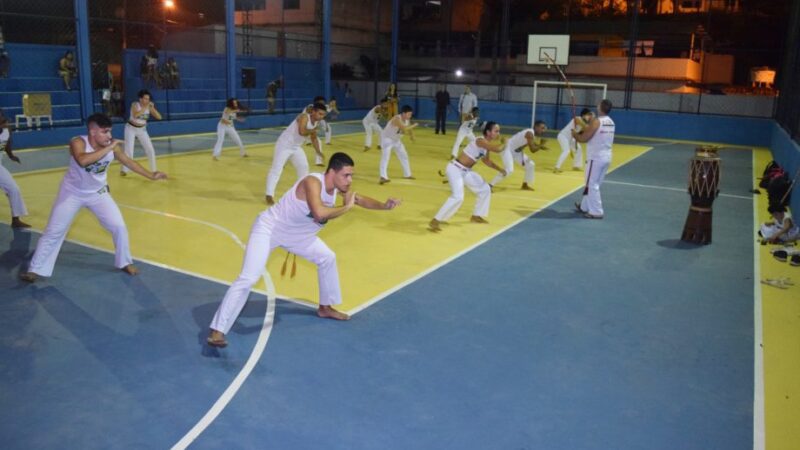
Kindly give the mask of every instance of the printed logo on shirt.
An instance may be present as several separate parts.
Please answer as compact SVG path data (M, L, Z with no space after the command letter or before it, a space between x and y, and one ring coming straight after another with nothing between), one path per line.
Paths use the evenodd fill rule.
M100 174L104 173L107 169L110 164L110 161L98 161L84 167L84 169L87 173Z

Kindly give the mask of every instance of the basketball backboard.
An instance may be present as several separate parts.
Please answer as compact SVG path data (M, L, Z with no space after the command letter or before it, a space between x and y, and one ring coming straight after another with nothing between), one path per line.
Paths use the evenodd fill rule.
M527 64L540 65L551 65L553 61L560 66L564 66L568 65L569 57L569 49L570 35L529 35L528 40Z

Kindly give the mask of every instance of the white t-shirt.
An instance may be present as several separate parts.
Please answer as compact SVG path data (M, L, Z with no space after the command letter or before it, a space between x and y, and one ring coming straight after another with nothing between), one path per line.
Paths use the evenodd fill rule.
M67 171L62 181L62 186L75 193L86 194L97 193L107 185L107 171L108 167L114 159L114 152L109 152L99 160L84 167L80 166L74 157L70 156L70 159ZM89 143L87 136L79 136L85 142L85 153L92 153L96 151Z
M237 117L237 113L236 110L233 110L226 108L223 111L221 118L222 119L226 120L232 123Z
M469 92L471 93L466 93L462 94L459 103L460 107L460 111L463 115L471 112L473 108L478 106L478 100L476 94Z

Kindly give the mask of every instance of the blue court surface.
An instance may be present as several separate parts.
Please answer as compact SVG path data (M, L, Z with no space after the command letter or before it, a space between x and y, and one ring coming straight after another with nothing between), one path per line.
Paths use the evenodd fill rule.
M263 354L232 400L190 445L198 449L747 449L753 447L753 266L752 151L745 149L722 148L722 194L714 205L714 243L707 246L687 245L679 239L688 208L687 163L695 151L692 144L620 140L654 147L646 154L609 174L602 189L607 218L587 221L573 212L574 193L442 267L403 287L344 323L317 319L313 309L278 300L272 332ZM0 431L4 448L168 448L179 442L206 414L239 373L256 345L269 301L254 293L230 335L231 346L220 351L204 346L207 326L227 286L143 263L141 276L131 278L111 268L112 255L71 243L64 245L54 276L43 283L23 284L16 277L34 250L38 233L14 231L0 224L0 293Z

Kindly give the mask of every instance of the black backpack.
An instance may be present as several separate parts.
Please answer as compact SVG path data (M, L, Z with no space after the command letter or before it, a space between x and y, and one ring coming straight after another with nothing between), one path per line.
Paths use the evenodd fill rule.
M767 190L770 205L788 205L792 196L787 193L791 187L791 180L788 173L775 161L771 161L765 168L759 186Z

